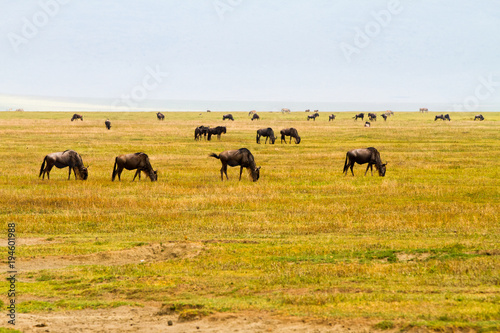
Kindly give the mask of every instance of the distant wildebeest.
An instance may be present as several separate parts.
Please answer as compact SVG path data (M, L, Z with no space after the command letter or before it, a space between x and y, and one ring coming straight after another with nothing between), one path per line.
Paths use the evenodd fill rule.
M329 121L331 121L335 120L336 116L334 114L330 114L332 115L329 115Z
M202 135L206 138L206 137L208 133L209 127L208 127L201 125L195 129L194 135L194 139L196 140L200 140Z
M157 116L158 120L164 120L165 117L164 114L160 113L162 112L157 112Z
M88 169L84 167L83 162L81 157L76 151L72 150L65 150L67 151L53 153L46 155L41 166L40 171L39 178L41 175L43 180L46 173L49 180L50 178L50 172L53 166L55 166L58 168L62 168L69 167L69 171L68 180L69 180L71 175L71 171L73 171L76 179L80 178L85 181L88 177Z
M369 163L365 172L365 176L370 167L372 175L373 177L373 165L375 165L378 171L380 176L385 176L387 163L382 164L380 156L378 150L372 147L367 148L351 150L347 152L343 172L346 176L350 167L352 175L354 176L353 171L353 167L355 163L362 164Z
M364 127L370 127L371 125L371 123L367 121L366 123L365 121Z
M428 112L428 108L420 108L420 110L419 111L423 113L426 112Z
M305 112L310 112L310 109L306 109Z
M377 115L373 113L368 113L368 117L370 121L376 121Z
M141 177L140 173L143 172L147 174L152 181L157 181L157 170L153 170L147 154L140 152L135 153L120 155L116 157L113 169L112 178L114 182L116 175L121 182L121 174L123 169L130 170L137 170L132 181L134 181L137 176L139 176L139 181Z
M286 136L290 136L290 144L293 137L295 139L295 143L298 144L301 142L301 139L296 129L294 128L286 128L288 129L283 129L280 131L281 137L281 143L285 142L286 145Z
M257 113L256 110L251 110L248 114L248 116L250 116Z
M216 126L218 127L208 129L208 135L207 140L210 141L212 136L213 135L217 135L217 137L220 141L221 135L226 133L226 127L224 126Z
M72 121L80 119L82 122L83 120L83 116L75 113L72 117L71 120Z
M224 173L228 181L227 170L227 166L235 167L236 166L240 166L240 173L239 180L241 180L242 171L245 167L251 174L252 178L254 182L258 180L260 175L260 167L257 168L255 162L254 158L250 151L246 148L241 148L237 150L232 150L224 151L219 155L212 153L208 156L220 159L222 166L220 170L222 182Z
M308 122L311 118L312 119L315 121L316 118L319 117L319 113L315 113L311 115L308 115L307 118Z
M254 113L251 120L253 121L254 120L259 120L260 118L260 116L258 114Z
M228 119L234 121L234 119L232 115L233 114L225 114L227 115L223 115L222 120L224 120Z
M206 112L211 112L211 110L207 110Z
M262 129L257 130L256 141L257 144L260 144L260 138L263 137L261 136L266 137L265 142L266 145L268 138L270 142L270 144L274 144L276 138L272 129L273 128L264 128Z
M108 130L110 130L111 126L111 123L108 118L105 122L105 125Z
M388 116L394 115L394 112L390 110L386 110L388 111L385 111L385 114Z
M480 115L476 115L474 119L475 122L477 119L481 121L485 120L483 119L485 118L481 115L483 114L478 114Z
M364 113L360 113L356 115L352 118L355 120L359 119L357 118L362 118L360 119L364 120Z
M286 108L282 108L281 111L283 113L289 113L292 111L290 109Z
M386 121L388 117L385 113L381 115L384 120L385 121Z
M449 115L450 114L447 114L443 116L443 114L439 115L437 115L436 114L435 119L434 121L438 120L438 119L451 121Z

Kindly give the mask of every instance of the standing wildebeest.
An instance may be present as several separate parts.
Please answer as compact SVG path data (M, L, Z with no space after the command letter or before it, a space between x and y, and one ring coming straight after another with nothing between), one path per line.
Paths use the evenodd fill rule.
M80 155L76 151L72 150L65 150L67 151L53 153L46 155L41 166L40 171L39 178L41 175L43 180L46 173L49 180L50 178L50 172L53 166L55 166L58 168L64 168L69 166L69 172L68 179L69 181L71 174L72 169L77 180L77 169L78 171L78 176L85 181L88 177L88 171L86 167L84 167L82 159Z
M368 117L370 121L376 121L377 115L373 113L368 113Z
M269 137L270 144L274 144L276 138L272 129L273 128L265 128L257 130L256 141L257 144L260 144L260 140L261 136L266 137L266 138L265 142L266 144Z
M384 120L385 121L386 121L388 117L385 113L381 115Z
M219 155L212 153L208 156L216 158L220 160L222 164L221 173L221 179L223 182L223 174L225 174L228 181L227 170L227 165L234 167L240 165L240 173L239 180L241 180L242 171L244 167L251 172L252 178L254 182L258 180L260 175L260 167L257 168L255 163L254 158L250 151L246 148L241 148L237 150L232 150L224 151Z
M226 133L226 127L224 126L216 126L218 127L208 129L208 135L207 140L210 141L212 135L217 135L217 137L220 141L221 135L221 134Z
M228 119L234 121L234 119L232 115L233 114L225 114L227 115L223 115L222 120Z
M205 138L205 140L208 133L209 129L210 128L202 125L195 129L195 134L194 139L197 140L201 139L202 134Z
M428 108L420 108L420 110L419 111L423 113L426 112L428 112Z
M282 108L281 111L283 113L289 113L292 111L290 109L286 108Z
M334 114L330 114L332 115L329 115L329 121L331 121L335 119L336 118Z
M292 136L295 140L295 143L298 144L301 142L301 139L296 129L294 128L286 128L288 129L283 129L280 131L281 137L281 143L285 142L286 145L286 136L290 136L290 144L291 142Z
M260 116L258 114L254 113L251 120L253 121L254 120L259 120L260 118Z
M75 113L72 117L71 120L72 121L80 119L82 122L83 120L83 116Z
M157 116L158 120L164 120L165 117L164 114L160 113L162 112L157 112Z
M388 117L389 116L394 115L394 112L390 110L386 110L385 113Z
M349 167L353 176L353 167L355 163L362 164L368 163L368 166L365 172L365 176L369 167L373 177L373 165L375 165L379 173L379 176L385 176L387 163L382 164L379 152L373 146L368 148L351 150L347 152L343 172L346 176L349 169Z
M111 123L108 118L105 122L105 125L108 130L110 130L111 126Z
M315 113L312 115L308 115L307 118L308 122L311 118L312 119L315 121L316 118L319 117L319 113L315 112L317 113Z
M134 153L121 155L116 157L115 160L112 176L112 180L114 182L116 175L121 182L121 174L124 168L128 170L137 170L132 181L134 181L137 176L141 177L140 174L142 172L146 173L152 181L157 181L157 171L153 169L151 165L147 154L140 152Z
M362 118L360 119L364 120L364 113L360 113L356 115L352 118L355 120L359 119L357 118Z
M436 114L435 119L434 121L438 120L438 119L451 121L449 115L450 114L447 114L443 116L443 114L439 115L437 115Z
M480 115L476 115L474 119L475 122L477 118L478 119L481 121L485 120L483 119L485 118L481 115L483 114L478 114Z
M248 116L252 115L257 113L256 110L251 110L248 114Z

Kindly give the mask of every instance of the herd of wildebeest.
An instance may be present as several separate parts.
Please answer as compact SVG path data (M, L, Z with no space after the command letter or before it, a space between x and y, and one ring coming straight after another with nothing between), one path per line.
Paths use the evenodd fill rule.
M81 156L75 150L68 150L61 152L51 153L44 157L40 170L39 177L50 179L50 172L53 167L62 168L69 167L68 181L70 179L72 170L76 179L86 180L88 176L88 168L84 166ZM239 181L244 167L251 175L254 182L259 179L261 166L257 167L252 153L246 148L239 149L222 151L219 155L212 153L208 156L221 160L222 165L220 172L222 181L225 173L227 180L227 166L235 167L240 166ZM123 169L136 171L133 182L138 175L139 181L142 173L146 174L152 182L157 180L157 170L154 170L150 162L148 155L142 152L134 153L116 156L111 179L114 181L117 175L120 181ZM373 176L373 164L381 177L385 176L387 163L382 163L378 150L373 147L354 149L347 152L344 164L343 172L346 176L350 168L353 177L353 168L355 163L362 164L368 164L365 173L370 169ZM226 126L219 126L211 128L207 126L199 126L195 128L194 139L199 141L203 138L209 141L214 134L220 139L226 132ZM265 143L274 144L276 139L273 129L269 127L257 130L256 142L260 144L261 137L265 137ZM286 136L290 137L289 144L293 139L297 145L302 141L295 128L285 128L280 131L281 143L286 142ZM449 114L435 116L434 122L439 119L451 121ZM319 114L317 109L313 114L307 116L307 120L315 121ZM250 111L251 120L259 120L260 116L254 111ZM367 116L370 121L376 121L378 115L368 112ZM380 115L385 120L394 113L389 110ZM364 121L365 113L360 113L353 116L354 120L360 119ZM79 120L83 121L83 116L75 113L70 121ZM225 114L221 119L234 121L233 114ZM165 119L165 115L157 111L157 119L161 121ZM475 116L474 121L478 120L483 121L484 117L480 114ZM109 131L111 127L110 120L106 119L105 126ZM329 115L329 121L335 120L335 114ZM421 108L419 112L428 112L428 108ZM282 109L282 113L289 113L290 109ZM371 123L367 121L364 126L369 128Z

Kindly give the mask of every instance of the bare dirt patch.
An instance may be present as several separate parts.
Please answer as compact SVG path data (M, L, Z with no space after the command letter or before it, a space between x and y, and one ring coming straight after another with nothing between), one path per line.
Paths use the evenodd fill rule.
M398 260L402 262L415 261L420 261L428 259L430 257L430 253L406 254L408 253L397 253L396 256Z
M27 259L18 258L16 267L18 272L30 271L48 269L56 269L73 265L103 265L107 266L116 265L134 264L157 262L173 259L191 258L197 256L201 251L204 246L200 243L187 243L154 244L139 246L126 250L102 252L88 255L70 256L54 256L42 258Z
M349 321L304 319L292 317L274 316L268 313L262 312L217 313L197 320L180 322L177 314L158 315L159 308L154 306L136 307L123 306L118 308L108 309L70 311L49 313L19 314L16 324L16 328L24 332L150 332L208 332L213 333L218 332L222 333L235 332L245 333L262 332L332 333L383 332L373 328L374 322L362 319ZM427 332L429 330L412 328L410 332ZM399 328L384 330L385 333L399 332Z
M39 237L41 238L16 238L16 246L28 246L32 245L49 244L60 243L61 241L62 240L51 238L43 238ZM5 237L5 239L0 239L0 247L7 247L8 245L8 241Z

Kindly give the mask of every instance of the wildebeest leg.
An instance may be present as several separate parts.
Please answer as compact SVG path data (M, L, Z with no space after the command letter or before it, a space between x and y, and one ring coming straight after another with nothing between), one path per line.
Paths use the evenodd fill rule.
M267 144L267 141L269 137L266 136L265 144Z
M373 168L371 163L368 163L368 164L367 168L365 172L365 177L366 175L366 174L369 168L371 167L371 172L373 177Z
M139 176L139 180L140 182L141 174L140 176L141 169L138 168L136 172L132 181L135 181L135 179L138 175Z
M239 177L239 181L241 181L242 172L243 168L243 166L240 166L240 172Z
M352 175L353 176L354 176L353 169L355 162L354 161L350 161L350 168Z
M228 180L227 171L227 164L223 164L221 170L221 181L223 181L223 174L227 175L226 176L227 181Z
M68 180L70 180L71 172L74 171L75 175L75 180L76 178L76 173L75 169L72 168L74 167L69 166L69 171Z

